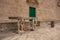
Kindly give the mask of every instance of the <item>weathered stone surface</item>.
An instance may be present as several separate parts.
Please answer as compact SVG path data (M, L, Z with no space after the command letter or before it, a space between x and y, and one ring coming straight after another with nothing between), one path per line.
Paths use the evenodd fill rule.
M35 30L36 31L31 31L27 32L27 31L21 35L17 34L19 35L14 34L9 32L10 33L0 34L0 36L1 40L60 40L60 23L55 24L55 27L53 28L48 28L50 27L46 25L42 25L45 27L42 28L40 27ZM4 37L5 37L5 38L4 39Z
M27 5L26 0L0 0L0 17L3 17L8 16L6 17L11 16L18 16L29 17L29 5ZM57 10L57 6L56 2L57 4L56 0L37 0L39 4L38 7L35 8L37 8L36 13L37 18L38 16L38 20L56 20L60 18L60 15L59 15L60 12L58 9ZM56 11L59 11L59 13L58 12Z

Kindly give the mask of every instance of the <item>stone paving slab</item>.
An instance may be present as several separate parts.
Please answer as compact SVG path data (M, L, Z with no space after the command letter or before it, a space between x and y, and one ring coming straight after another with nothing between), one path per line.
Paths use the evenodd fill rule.
M13 37L13 35L3 39L1 40L60 40L60 24L56 24L54 28L46 27L42 28L40 27L38 28L34 31L27 32L22 34L23 35L19 35L17 34L16 36L16 33ZM44 25L43 24L43 26L44 26Z

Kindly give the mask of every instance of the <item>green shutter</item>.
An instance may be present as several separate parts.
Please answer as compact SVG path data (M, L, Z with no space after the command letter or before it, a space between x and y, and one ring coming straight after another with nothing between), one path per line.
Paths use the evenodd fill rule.
M36 8L32 7L29 7L29 17L36 17Z

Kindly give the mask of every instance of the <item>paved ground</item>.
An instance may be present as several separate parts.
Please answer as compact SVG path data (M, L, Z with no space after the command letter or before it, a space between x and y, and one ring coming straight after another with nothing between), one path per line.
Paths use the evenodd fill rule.
M35 31L29 31L25 32L21 35L16 34L11 32L4 34L5 33L1 34L0 32L0 40L60 40L60 24L59 23L54 25L56 26L53 28L52 29L49 25L43 24L45 25L41 25L41 26L36 28Z

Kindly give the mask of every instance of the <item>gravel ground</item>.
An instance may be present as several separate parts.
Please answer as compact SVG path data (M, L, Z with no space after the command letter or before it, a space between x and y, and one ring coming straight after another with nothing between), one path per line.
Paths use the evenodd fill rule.
M0 33L0 39L3 40L60 40L60 23L57 24L56 23L54 28L50 28L52 27L45 25L47 24L41 25L41 26L36 28L35 31L27 31L22 34L23 35L12 33L6 33L4 38L2 33L1 35Z

